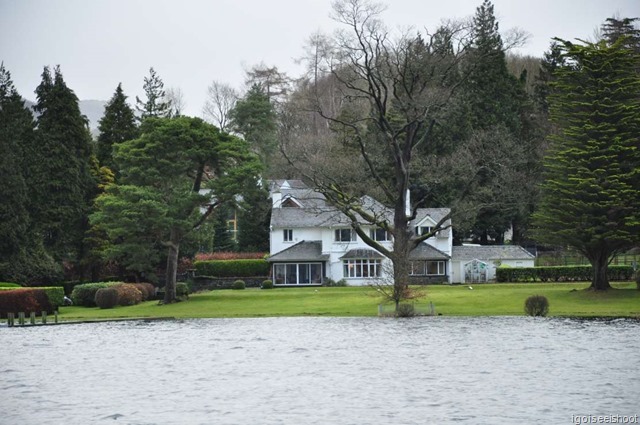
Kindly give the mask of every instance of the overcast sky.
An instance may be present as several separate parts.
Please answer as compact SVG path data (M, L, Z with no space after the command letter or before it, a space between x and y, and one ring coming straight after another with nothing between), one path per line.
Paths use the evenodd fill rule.
M242 89L245 69L262 62L286 72L291 76L297 76L302 72L294 59L302 55L302 46L311 33L320 30L330 33L337 25L329 18L331 0L0 0L0 59L11 73L16 86L22 96L33 101L44 65L60 65L66 82L80 99L109 100L120 81L131 102L143 95L142 84L150 66L154 67L167 87L180 88L185 96L187 115L200 116L208 85L215 79ZM594 31L606 18L617 14L622 17L640 17L640 0L493 0L501 31L516 27L529 33L530 41L519 53L541 56L554 36L568 39L593 37ZM388 0L383 19L389 28L434 28L442 19L472 16L482 0Z

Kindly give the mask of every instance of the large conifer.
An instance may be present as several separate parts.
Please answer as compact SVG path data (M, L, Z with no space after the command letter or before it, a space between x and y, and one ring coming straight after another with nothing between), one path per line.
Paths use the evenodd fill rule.
M149 77L144 77L144 82L143 89L147 100L143 100L136 96L136 109L140 115L137 117L141 120L151 117L169 117L171 114L171 102L167 100L163 82L152 66L149 71Z
M539 228L538 239L546 243L573 247L588 258L594 269L591 289L605 290L610 288L606 270L613 255L640 243L640 79L637 72L640 56L621 38L611 45L606 42L577 44L558 39L568 63L556 71L550 99L550 115L560 132L552 137L550 150L545 160L546 179L542 187L542 201L535 217Z
M35 204L33 208L34 221L42 232L46 246L57 259L77 260L81 255L83 237L88 222L87 217L92 195L96 182L91 173L91 139L86 118L79 112L78 99L72 90L67 87L59 67L55 67L53 80L48 67L44 68L42 83L36 88L37 100L34 110L38 113L36 139L33 148L33 161L29 185L32 187Z

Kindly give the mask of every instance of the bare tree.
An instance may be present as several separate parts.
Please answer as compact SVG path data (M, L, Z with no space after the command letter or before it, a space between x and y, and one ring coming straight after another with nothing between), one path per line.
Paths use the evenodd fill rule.
M179 88L171 87L166 92L164 99L166 102L170 104L171 116L173 117L177 116L181 116L184 111L186 107L186 103L185 98L183 91Z
M378 17L384 8L380 5L366 0L340 0L333 3L334 19L345 27L332 40L337 62L331 69L331 77L336 81L336 91L340 97L339 112L325 109L323 100L318 96L309 102L319 116L327 122L330 131L323 135L325 143L315 148L296 135L299 128L291 125L291 137L282 137L282 152L304 177L312 181L329 202L351 220L351 225L364 242L390 259L393 265L393 298L397 304L409 296L409 253L422 242L450 226L450 213L442 218L429 234L415 235L409 224L416 216L418 207L423 199L416 197L410 200L409 191L419 171L414 156L417 147L431 142L431 131L441 112L462 80L460 63L471 43L469 25L450 23L431 33L411 35L403 34L393 40ZM376 226L393 234L393 246L391 250L371 238L363 225ZM359 191L375 192L386 207L385 213L372 211ZM331 164L322 165L318 162L331 149L339 151L330 155Z
M207 90L207 98L203 110L203 115L205 120L212 123L217 126L223 131L229 131L228 127L229 123L229 113L234 108L237 101L240 97L238 91L228 84L217 81L213 81Z

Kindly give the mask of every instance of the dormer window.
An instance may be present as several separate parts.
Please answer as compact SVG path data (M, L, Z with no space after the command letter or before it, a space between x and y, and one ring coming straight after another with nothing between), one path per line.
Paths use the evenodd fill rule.
M356 241L356 233L353 229L349 228L344 228L342 229L336 229L335 232L335 242L349 242Z
M415 229L415 233L417 236L421 236L427 234L431 232L435 229L435 227L429 226L416 226Z

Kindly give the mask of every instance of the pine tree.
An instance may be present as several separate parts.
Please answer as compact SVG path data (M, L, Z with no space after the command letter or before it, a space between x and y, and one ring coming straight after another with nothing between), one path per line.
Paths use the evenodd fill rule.
M145 102L136 96L136 109L140 115L139 120L143 120L150 117L169 117L171 114L171 102L166 100L166 94L164 90L164 84L162 80L157 74L152 66L149 71L149 77L145 77L143 88L146 98Z
M127 97L124 93L120 82L117 87L115 93L105 107L105 111L98 127L100 134L97 140L97 155L100 165L109 167L111 170L116 171L116 166L112 158L112 151L113 145L136 138L138 134L138 130L136 126L135 115L133 111L126 101Z
M610 288L607 272L609 262L614 255L640 243L640 146L637 141L640 130L640 77L637 72L640 56L626 45L623 37L612 44L606 42L577 44L558 39L567 64L556 71L550 100L550 116L559 129L559 133L551 137L551 145L545 161L545 181L542 187L542 199L535 219L539 229L537 239L542 242L575 248L589 259L594 269L591 288L595 290L605 290Z
M34 145L35 125L31 112L25 108L24 102L14 86L9 71L0 63L0 179L1 183L0 188L0 281L9 281L23 284L50 283L61 278L61 269L44 250L40 236L34 227L30 212L34 205L27 179L29 170L38 165L30 154L30 147Z
M47 66L44 68L42 83L36 88L37 102L33 109L39 114L37 121L36 139L32 148L33 154L29 184L34 194L34 205L32 209L34 221L43 234L45 245L57 259L78 260L82 253L82 242L87 224L87 217L91 201L90 197L96 183L91 173L91 139L86 118L79 112L78 99L72 90L67 87L59 67L55 68L53 81Z
M239 251L250 252L269 252L270 216L272 204L268 192L256 185L243 194L243 201L238 210L238 228L237 245Z

